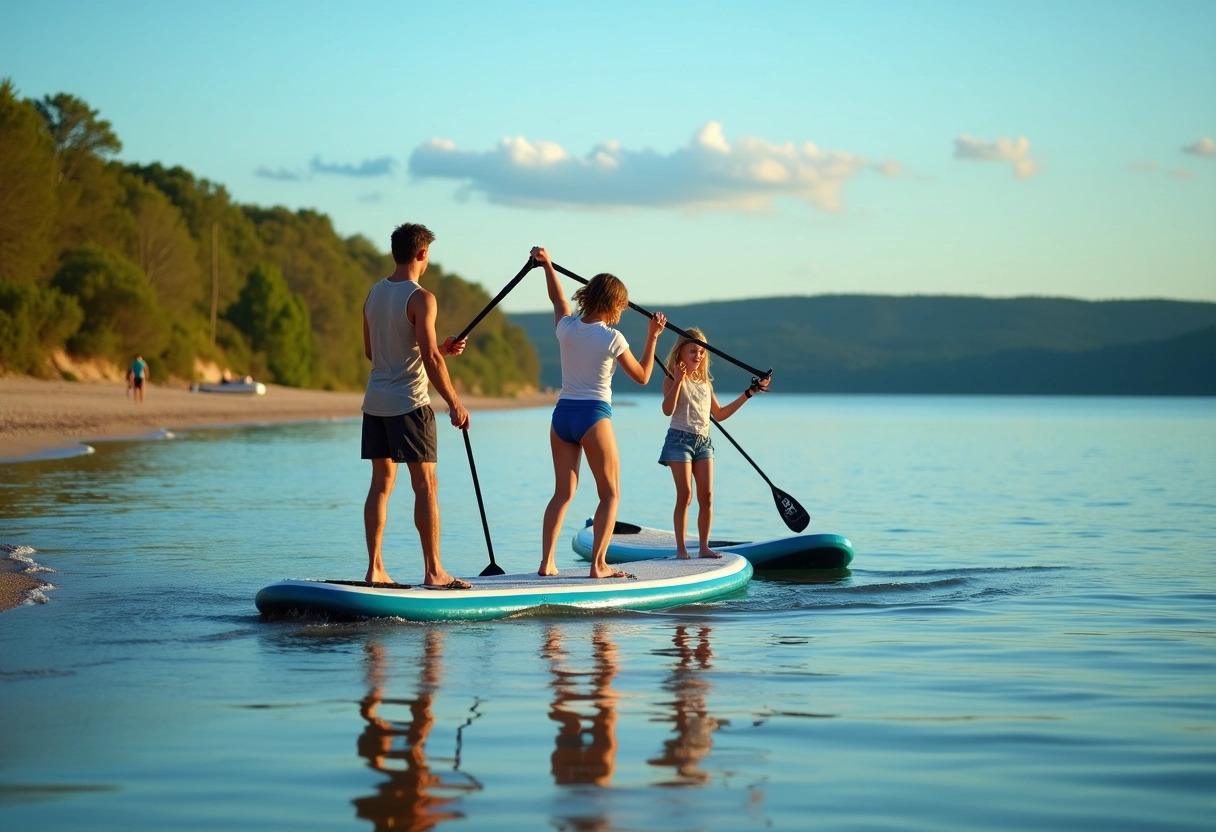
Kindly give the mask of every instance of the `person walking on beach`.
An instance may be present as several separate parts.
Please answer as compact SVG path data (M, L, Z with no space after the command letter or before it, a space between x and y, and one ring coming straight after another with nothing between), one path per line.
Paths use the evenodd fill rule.
M435 334L437 304L434 295L419 285L428 265L429 247L435 238L431 231L421 224L404 224L395 229L390 240L396 270L371 288L363 306L363 334L365 353L372 365L363 403L362 457L372 463L371 484L363 512L369 562L365 579L368 583L394 583L383 566L382 545L389 500L401 462L407 466L414 495L414 519L419 535L424 564L423 586L445 589L468 589L471 584L451 576L443 567L439 551L440 521L437 494L437 434L428 389L431 384L448 405L451 425L466 430L470 419L449 378L443 356L462 354L466 341L449 338L440 345Z
M574 298L579 307L579 315L572 315L548 253L542 247L533 247L530 255L544 267L561 357L562 388L551 419L550 440L555 476L555 491L545 510L542 533L542 558L538 575L556 575L555 546L565 513L577 489L581 457L585 453L596 484L599 501L593 520L591 578L624 577L624 573L610 568L606 561L607 546L615 523L619 501L619 455L611 420L611 377L618 364L633 381L645 386L653 370L655 349L667 318L656 312L649 322L647 339L641 360L635 358L624 336L613 327L628 304L627 287L615 276L601 272L575 293Z
M678 558L690 558L685 542L688 509L691 502L691 487L695 479L698 504L698 556L702 558L721 558L720 554L709 547L709 539L712 517L713 446L709 433L711 418L724 422L756 393L766 391L770 381L767 377L760 379L727 405L720 405L715 395L709 370L709 353L702 344L708 341L699 328L691 327L674 344L664 364L671 376L663 380L662 412L671 418L658 463L668 466L673 476L676 494L673 522Z
M133 390L134 399L136 403L142 403L144 396L145 381L151 378L147 363L143 360L141 355L137 354L129 371L130 385Z

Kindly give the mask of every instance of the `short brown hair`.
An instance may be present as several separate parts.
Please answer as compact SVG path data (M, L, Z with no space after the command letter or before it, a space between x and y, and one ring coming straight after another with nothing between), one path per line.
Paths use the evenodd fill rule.
M579 308L581 316L600 314L609 325L619 322L620 314L628 305L628 291L621 280L610 273L599 273L574 293L573 299Z
M397 227L391 235L391 248L394 261L398 264L407 263L416 258L422 250L428 248L435 238L435 234L421 224L406 223Z

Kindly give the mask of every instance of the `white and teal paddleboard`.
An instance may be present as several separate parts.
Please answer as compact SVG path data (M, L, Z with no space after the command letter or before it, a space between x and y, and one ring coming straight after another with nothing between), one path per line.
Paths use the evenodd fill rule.
M795 536L755 542L726 539L710 539L710 547L716 551L739 555L747 559L758 572L835 570L847 568L855 555L849 539L836 534L805 534ZM676 554L676 537L672 531L649 528L627 523L617 522L607 550L607 561L611 564L636 563L656 558L674 558ZM576 534L572 542L573 549L584 560L590 561L593 541L593 531L589 519L586 526ZM694 538L686 541L686 550L695 555L699 542Z
M254 602L263 616L274 617L299 613L318 613L347 617L395 617L413 621L484 620L500 618L539 607L571 607L586 610L652 610L719 598L745 587L753 573L753 566L743 557L729 555L720 560L655 559L629 566L627 578L590 579L586 566L563 570L556 576L541 577L534 573L494 575L465 578L473 587L467 590L445 590L401 585L387 586L351 581L290 579L269 585L258 592Z

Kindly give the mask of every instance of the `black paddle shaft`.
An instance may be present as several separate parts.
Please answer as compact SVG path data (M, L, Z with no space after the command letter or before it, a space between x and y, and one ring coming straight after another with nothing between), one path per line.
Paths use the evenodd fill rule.
M751 373L758 378L770 378L773 372L772 368L762 371L723 352L703 341L694 337L682 329L668 322L664 327L694 342L716 355ZM561 266L552 262L553 269L587 286L589 281ZM628 302L630 308L652 319L654 314L632 302Z
M496 564L492 547L491 538L478 479L467 424L462 430L465 445L479 510L490 561L489 565L479 574L483 576L504 574L503 570Z
M453 339L457 341L464 339L480 321L502 301L511 290L534 268L539 264L535 259L529 257L529 260L516 276L509 282L504 287L478 315Z

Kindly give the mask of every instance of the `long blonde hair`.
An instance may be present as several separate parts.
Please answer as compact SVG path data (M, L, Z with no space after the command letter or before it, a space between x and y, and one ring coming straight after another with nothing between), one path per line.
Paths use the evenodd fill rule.
M685 330L686 334L678 337L668 354L665 364L669 372L673 371L676 363L680 362L680 353L686 345L699 341L703 344L708 342L703 332L698 327L690 327ZM696 369L687 372L687 376L695 382L704 383L712 381L712 377L709 373L710 355L708 349Z

